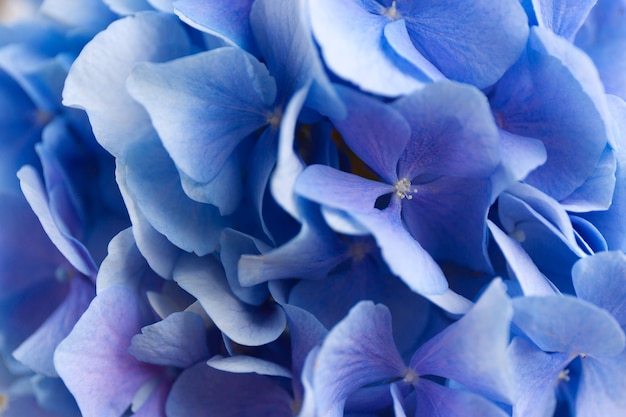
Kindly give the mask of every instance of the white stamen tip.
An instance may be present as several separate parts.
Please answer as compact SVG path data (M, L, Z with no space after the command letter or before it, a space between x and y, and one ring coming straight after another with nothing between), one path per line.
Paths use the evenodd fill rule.
M403 199L405 198L409 200L413 198L413 194L418 192L417 188L411 188L411 183L407 178L402 178L394 185L395 191L396 189L396 194L399 198Z

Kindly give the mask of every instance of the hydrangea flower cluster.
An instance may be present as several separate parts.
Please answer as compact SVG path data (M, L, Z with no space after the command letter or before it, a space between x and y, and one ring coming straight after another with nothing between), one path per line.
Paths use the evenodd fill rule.
M30 5L21 19L0 25L0 415L4 417L138 417L265 416L288 417L617 416L626 414L626 0L62 0L14 0L0 5Z

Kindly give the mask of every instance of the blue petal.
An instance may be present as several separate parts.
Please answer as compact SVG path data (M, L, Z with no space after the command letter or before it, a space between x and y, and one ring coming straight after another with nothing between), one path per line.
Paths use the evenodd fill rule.
M92 31L96 32L102 30L112 21L117 17L101 0L89 0L76 4L70 1L64 0L44 0L39 9L39 13L65 25L71 27L85 27Z
M536 139L511 134L499 128L502 165L492 177L493 196L498 195L512 184L527 177L528 174L546 162L547 158L546 150L543 142Z
M240 0L224 2L222 1L192 0L179 0L174 2L175 13L186 23L195 28L201 30L219 37L230 44L238 46L254 54L256 50L256 44L254 40L249 20L249 15L253 0Z
M170 315L161 321L142 328L141 333L133 337L128 351L140 361L158 365L185 368L209 357L208 347L204 322L199 315L189 312L178 312Z
M538 295L537 296L554 294L559 291L555 289L553 285L539 270L530 257L523 249L519 243L505 234L499 227L489 220L487 222L491 234L501 250L508 264L526 296Z
M202 306L220 330L237 343L249 346L259 346L273 341L278 338L285 328L286 322L285 315L278 305L267 304L262 306L254 306L243 303L232 294L221 266L218 262L211 258L198 258L191 256L185 256L180 259L174 272L174 278L181 287L197 298Z
M616 184L612 199L612 203L608 210L585 213L584 217L591 221L601 232L606 239L610 250L626 250L626 223L620 220L626 217L626 200L625 196L626 190L626 151L626 103L622 100L614 96L607 96L609 100L609 107L614 118L617 122L617 134L616 155L617 159Z
M304 168L304 164L294 151L293 147L294 143L297 117L301 110L309 88L302 88L295 93L287 105L282 119L279 133L278 146L278 153L276 166L271 176L270 187L272 195L278 204L293 217L298 220L301 220L301 215L297 206L297 197L294 192L295 182L297 177Z
M319 45L326 65L336 74L368 92L390 96L398 96L421 88L424 82L429 82L428 77L424 76L418 79L406 74L397 66L392 58L381 46L384 27L390 21L385 17L380 15L383 9L379 4L379 15L371 14L356 0L337 2L330 0L308 1L312 30Z
M137 13L142 11L153 10L147 0L102 0L102 2L108 6L112 11L121 15L129 15Z
M506 350L509 342L509 329L513 311L503 283L495 279L470 311L458 321L448 327L417 350L411 360L410 367L419 375L435 375L453 379L475 392L509 404L513 397L512 377L509 369Z
M159 62L174 59L189 52L189 41L181 25L175 16L152 12L146 12L114 22L85 47L70 70L63 93L65 105L86 109L95 135L99 143L115 156L119 155L131 139L143 136L147 130L151 129L151 122L143 107L131 98L126 91L126 80L135 64L142 61Z
M41 374L52 377L58 376L53 363L54 352L60 342L68 335L87 307L95 294L93 284L83 277L78 276L74 278L70 284L70 289L64 301L31 336L13 352L14 357L34 371Z
M294 191L302 196L318 203L350 212L356 211L371 212L374 208L376 200L379 196L393 192L394 189L392 185L370 180L323 165L310 165L301 173L296 181Z
M152 279L159 279L148 267L145 260L136 247L133 233L130 227L117 234L110 242L108 248L108 255L103 261L100 267L96 283L96 292L99 294L111 287L122 286L132 291L136 291L142 287L145 281Z
M396 383L390 385L390 391L392 396L394 413L395 417L406 417L407 415L404 409L404 403L402 395Z
M237 48L225 47L159 64L141 64L134 68L129 79L128 86L131 95L146 108L165 147L179 169L196 181L207 182L215 177L238 144L247 136L268 123L273 111L271 106L276 95L275 84L264 66L252 56Z
M238 275L241 285L250 286L276 279L296 277L311 279L319 279L325 277L330 270L340 261L343 249L339 244L332 231L324 224L322 219L307 217L300 230L294 238L279 247L265 252L258 256L246 254L241 257L238 264Z
M398 59L394 60L396 65L407 75L411 75L418 79L429 79L436 81L445 79L444 75L416 49L408 33L405 19L399 19L387 24L383 30L384 39L389 45L391 49L386 51L391 56L392 51L412 65L413 67L403 65L404 63Z
M411 129L411 139L407 143L407 148L398 165L398 177L411 179L421 174L446 175L464 177L486 177L492 173L500 161L499 135L486 98L479 90L461 84L446 82L438 82L425 87L421 91L402 98L393 103L392 107L404 116ZM371 128L364 122L364 129ZM386 134L393 137L394 131ZM387 146L388 139L382 142Z
M626 370L626 352L624 352L615 358L587 358L582 360L582 374L576 398L576 413L580 416L587 416L600 415L607 416L620 415L626 408L626 398L623 394L626 389L626 381L623 374Z
M317 414L332 417L343 415L342 409L348 396L364 386L384 381L390 378L401 378L405 376L406 368L395 346L392 335L390 311L383 305L364 301L353 307L347 317L334 327L327 336L317 356L313 377L313 389L315 393Z
M48 184L49 195L33 167L25 166L18 173L22 189L33 210L37 215L44 229L50 238L57 247L71 263L75 267L85 275L95 278L96 267L86 248L69 230L65 221L76 222L74 208L66 195L63 195L63 189L65 185L60 178L53 179L52 184ZM58 201L64 197L66 201ZM65 211L59 214L59 209ZM56 167L48 167L52 170ZM53 201L48 200L53 197ZM57 187L55 191L53 187Z
M599 161L592 175L578 188L571 194L559 202L565 209L571 212L582 212L606 210L611 206L614 198L614 191L616 183L616 159L613 150L607 146Z
M397 164L409 140L411 132L409 124L394 108L370 97L347 88L342 87L338 89L349 111L346 119L333 120L334 125L341 134L343 139L353 152L386 182L393 184L398 180Z
M429 0L416 3L399 3L398 14L407 21L408 33L417 49L445 75L451 79L475 85L480 88L486 87L496 82L515 61L525 46L528 34L527 20L524 11L517 1L502 1L495 3L488 1Z
M563 352L577 354L587 354L597 356L614 356L623 351L626 344L626 338L617 321L605 310L585 301L571 296L527 297L514 298L513 303L515 312L513 321L538 347L547 352Z
M551 30L556 34L570 40L572 40L586 19L591 9L597 2L597 0L577 0L573 1L569 0L532 0L536 17L540 26L546 27Z
M210 204L218 208L221 215L224 216L229 215L236 211L240 205L244 194L242 183L243 178L242 174L241 153L235 152L230 158L226 160L222 168L213 179L206 183L198 182L189 177L183 172L179 172L182 187L186 195L190 198L201 203Z
M572 354L556 353L545 353L524 338L516 337L512 341L508 351L511 365L515 376L516 398L513 409L515 416L542 417L552 415L556 406L556 390L561 373L572 359Z
M152 227L165 236L174 244L184 250L202 255L209 253L215 249L219 239L220 232L224 226L224 221L216 207L191 200L183 192L179 176L170 158L157 140L133 144L127 148L125 158L117 162L123 169L118 170L119 174L123 175L129 195L139 208Z
M626 256L621 252L602 252L589 257L582 258L575 264L572 270L572 277L575 290L578 297L609 311L622 327L626 328L626 294Z
M208 415L236 417L246 417L252 415L260 417L291 417L293 414L290 408L290 399L288 394L277 384L265 376L253 374L236 374L215 370L202 362L186 370L177 378L168 397L166 405L166 415L172 417L203 417Z
M83 415L95 415L105 417L120 417L130 404L137 391L143 384L157 375L158 368L138 361L127 350L132 336L139 332L142 324L137 296L124 287L115 286L108 289L97 296L66 339L60 343L55 353L54 361L57 371L75 397Z
M391 203L393 205L382 211L358 212L353 213L354 217L368 228L374 237L391 271L398 276L414 291L423 296L444 294L448 289L448 283L442 271L432 258L406 229L400 216L400 205Z
M416 393L416 415L428 417L452 417L464 415L469 411L474 415L478 415L488 417L504 417L508 415L494 403L492 403L480 396L470 392L457 389L452 389L421 378L415 383Z
M289 331L291 338L292 372L296 377L292 380L292 384L294 391L294 398L302 400L304 397L303 374L307 357L314 348L322 343L328 332L315 316L307 311L295 306L287 304L282 305L286 315Z
M576 38L576 44L583 49L593 60L597 67L607 92L626 99L626 85L625 81L626 57L620 53L626 45L626 34L624 30L624 24L623 3L619 0L605 0L598 2L591 12Z
M223 357L219 355L211 357L206 364L215 369L233 373L255 373L260 375L277 376L287 378L292 378L292 373L287 369L273 362L255 357L243 355L239 355L228 357Z
M318 51L311 37L311 31L309 27L309 17L306 12L305 2L286 0L256 0L253 5L250 14L251 25L262 55L277 83L278 93L277 103L284 106L298 90L311 83L310 95L307 100L307 106L312 108L330 117L343 117L345 110L328 78L325 70L318 55ZM279 24L268 24L268 22L282 22Z
M239 261L242 255L255 256L269 249L268 246L250 236L232 229L225 229L220 240L220 257L230 287L233 293L243 302L254 305L261 305L270 296L266 286L262 285L252 286L242 286L239 279L240 272L238 266Z
M128 192L128 188L126 181L125 167L121 163L116 166L116 178L130 217L132 225L132 234L134 237L134 242L152 269L161 276L170 279L177 257L182 250L169 241L165 236L157 231L150 223L143 214Z
M497 84L491 103L500 125L504 130L517 135L539 139L545 143L548 158L545 164L529 174L526 181L559 200L568 196L592 175L608 141L608 136L605 118L608 114L603 88L593 64L586 55L563 39L544 29L533 27L526 52L515 65Z
M438 260L450 260L477 270L489 271L491 267L486 256L487 233L486 224L487 213L491 202L490 180L486 179L468 179L451 176L443 176L433 181L422 184L413 181L411 186L418 190L410 200L402 199L402 218L409 232L431 256Z

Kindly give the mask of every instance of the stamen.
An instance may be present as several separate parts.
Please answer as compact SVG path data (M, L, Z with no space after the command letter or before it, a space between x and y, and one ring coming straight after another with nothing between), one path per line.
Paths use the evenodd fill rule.
M522 230L514 230L514 231L510 233L510 236L518 242L521 243L525 241L526 237L525 232Z
M403 379L403 381L409 384L413 383L418 377L414 370L409 368L410 369L407 369L406 373Z
M72 272L68 268L63 266L60 266L56 268L55 273L55 279L60 283L65 283L71 280L72 276L73 276Z
M0 393L0 413L1 413L9 408L8 407L9 400L7 395L3 394Z
M418 192L417 188L411 189L411 183L408 179L402 178L394 185L395 191L396 189L396 194L399 198L403 199L405 198L409 200L413 198L412 194Z
M393 20L397 20L401 18L401 16L397 9L396 0L394 0L393 2L392 0L392 5L388 8L384 10L383 15L388 17Z
M569 374L570 370L568 369L563 369L558 376L558 381L566 381L566 382L570 381L570 378Z
M282 119L282 112L278 107L273 113L269 113L266 119L269 124L274 128L278 128Z

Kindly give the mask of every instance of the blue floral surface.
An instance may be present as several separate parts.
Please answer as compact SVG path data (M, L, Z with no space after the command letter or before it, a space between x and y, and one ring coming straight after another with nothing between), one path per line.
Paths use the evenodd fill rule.
M626 0L0 0L0 416L5 417L484 417L620 417L626 412Z

